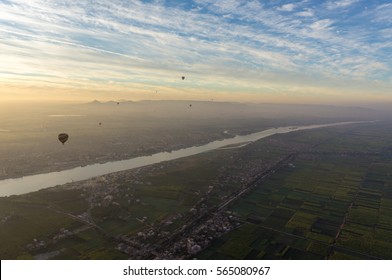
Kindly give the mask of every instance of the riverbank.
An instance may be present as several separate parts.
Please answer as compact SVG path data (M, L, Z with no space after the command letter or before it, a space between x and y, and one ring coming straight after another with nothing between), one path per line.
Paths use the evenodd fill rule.
M210 143L200 146L186 148L169 152L162 152L154 154L150 156L145 156L124 160L99 164L94 164L61 171L35 175L12 179L8 179L0 181L0 196L6 196L23 194L54 186L87 179L106 174L140 167L193 155L223 147L240 143L257 141L258 140L272 135L325 127L353 124L363 122L340 122L338 123L320 124L301 126L293 126L273 128L246 135L238 135L232 138L210 142Z

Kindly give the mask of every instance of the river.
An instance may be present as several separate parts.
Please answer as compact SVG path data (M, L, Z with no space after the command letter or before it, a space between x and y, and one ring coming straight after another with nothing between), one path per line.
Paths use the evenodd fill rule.
M169 152L162 152L147 156L143 156L130 159L104 163L102 164L94 164L56 172L26 176L19 178L0 180L0 197L23 194L58 185L62 185L70 182L83 180L111 173L145 166L165 161L172 160L197 154L230 145L255 141L272 135L292 132L302 130L357 123L361 122L340 122L334 123L314 125L281 127L268 129L263 131L222 140L217 140L201 146L195 146Z

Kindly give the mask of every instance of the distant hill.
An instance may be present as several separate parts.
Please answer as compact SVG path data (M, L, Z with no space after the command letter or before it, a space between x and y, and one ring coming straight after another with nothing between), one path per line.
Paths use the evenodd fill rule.
M378 110L362 107L323 105L291 104L253 103L220 102L216 101L172 100L154 100L132 101L123 100L119 101L108 101L102 102L95 100L84 105L91 108L115 108L121 112L134 112L147 113L158 116L167 117L203 118L270 118L277 119L294 117L297 118L315 118L338 119L365 120L382 118L385 114Z

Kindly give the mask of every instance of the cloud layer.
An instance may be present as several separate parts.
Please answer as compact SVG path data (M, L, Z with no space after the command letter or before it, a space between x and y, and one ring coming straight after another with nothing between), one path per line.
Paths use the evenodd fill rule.
M9 0L0 2L0 84L38 86L125 91L154 92L158 89L162 92L177 92L180 98L186 98L187 93L201 92L233 94L240 100L242 93L253 94L256 99L265 95L272 97L278 94L288 96L311 96L349 94L352 98L354 93L369 97L376 96L388 97L388 90L392 85L391 56L392 4L383 1L342 0L338 1L273 1L239 0L218 1L208 0L180 1L128 1L122 0L104 1ZM182 75L188 76L185 84L178 81Z

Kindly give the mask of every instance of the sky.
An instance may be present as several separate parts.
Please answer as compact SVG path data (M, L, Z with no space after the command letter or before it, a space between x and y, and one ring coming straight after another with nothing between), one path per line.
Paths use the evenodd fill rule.
M126 0L28 0L0 0L0 100L16 98L33 99L105 100L176 99L211 100L254 102L342 104L368 102L392 102L392 1L340 0L321 1L241 0L214 1L210 0L152 0L146 1Z

